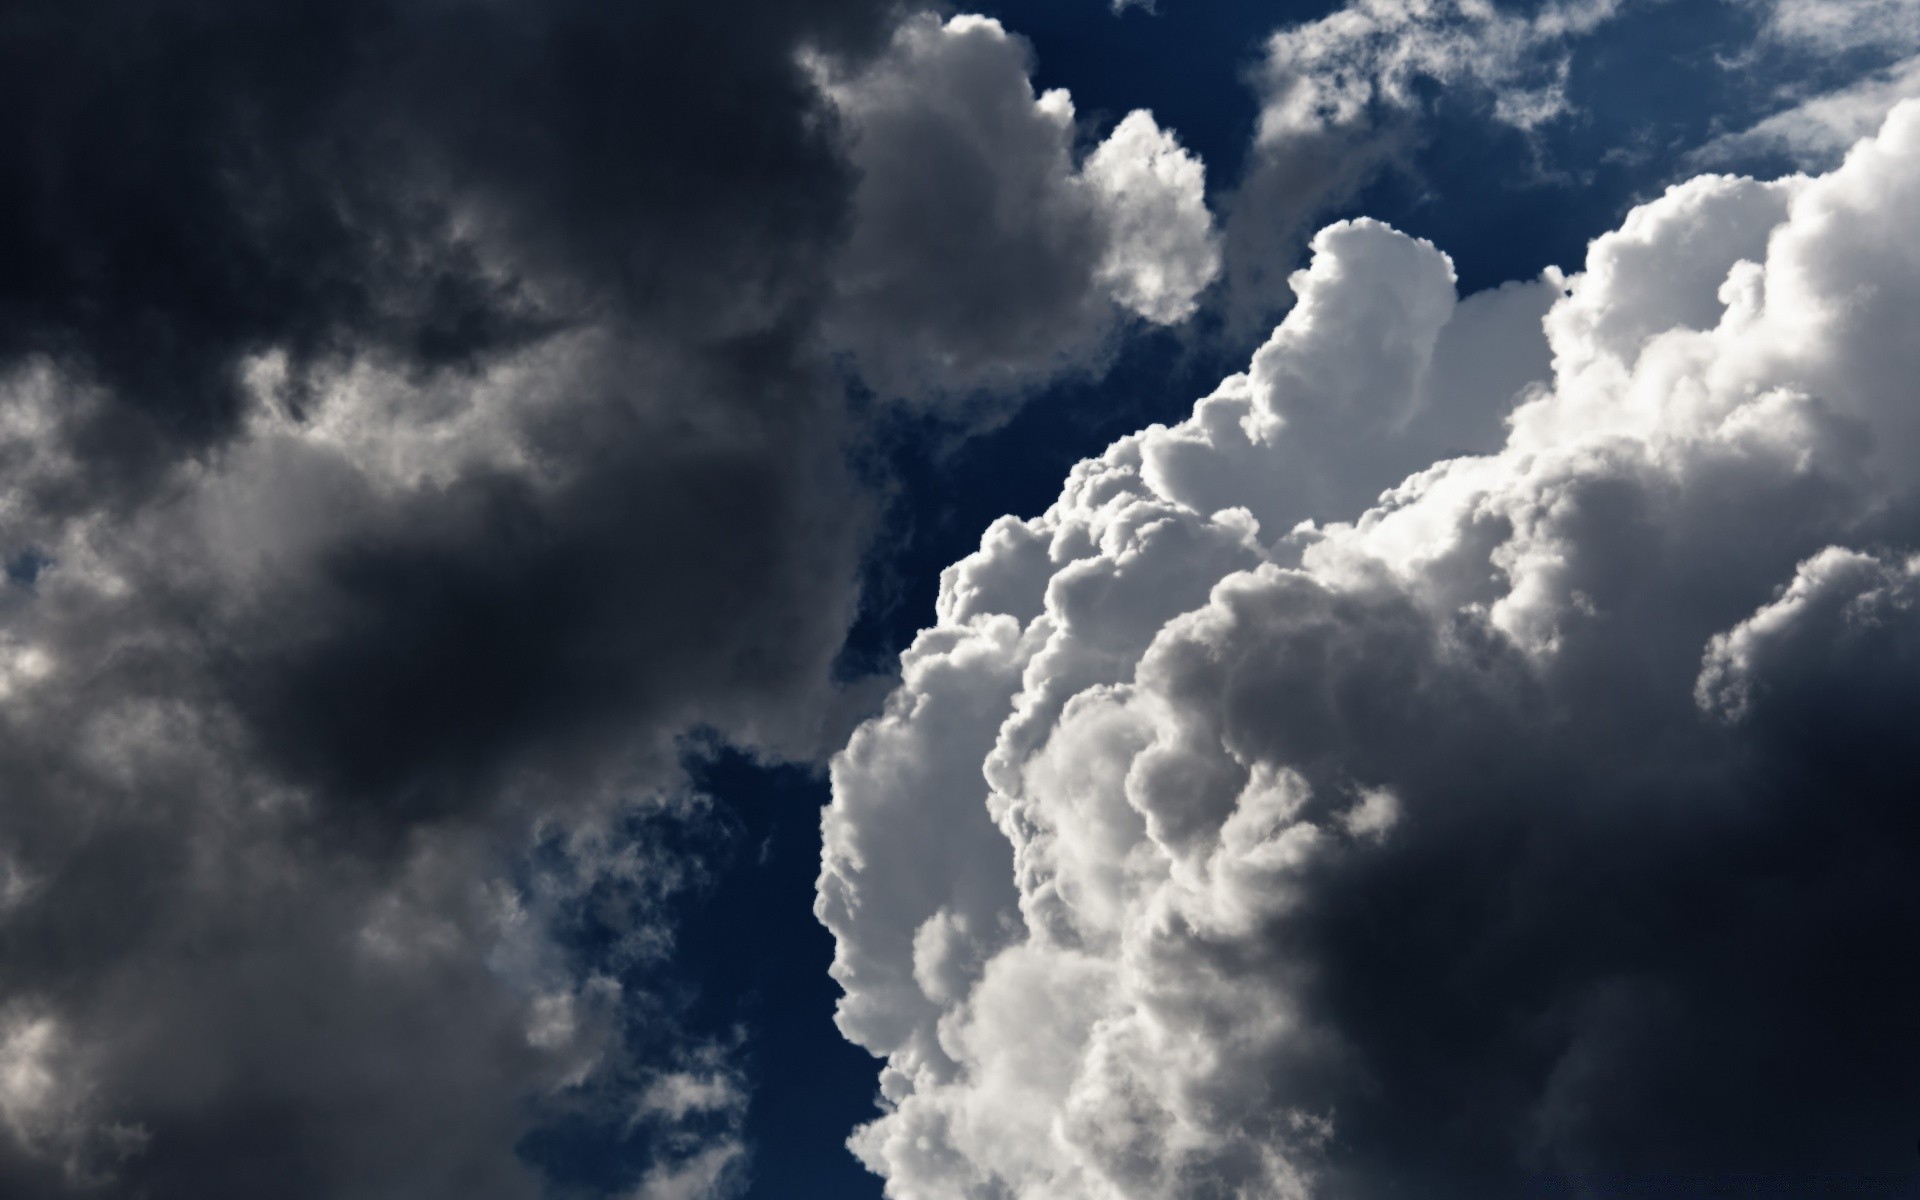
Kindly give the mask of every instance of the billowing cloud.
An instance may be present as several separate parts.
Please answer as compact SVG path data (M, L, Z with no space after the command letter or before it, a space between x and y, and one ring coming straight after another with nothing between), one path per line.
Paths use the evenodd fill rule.
M882 1058L886 1111L851 1143L900 1200L989 1197L1509 1195L1534 1172L1903 1171L1911 1156L1909 1087L1920 1053L1909 1027L1920 981L1897 950L1920 936L1920 832L1903 750L1920 705L1915 679L1920 352L1905 327L1920 295L1920 104L1906 104L1829 175L1770 183L1708 175L1674 187L1592 243L1584 271L1457 300L1444 255L1375 222L1323 230L1293 310L1254 360L1174 427L1150 427L1075 468L1055 505L1035 519L1004 518L943 579L937 620L903 656L903 685L836 760L817 910L837 938L842 1031Z
M1206 203L1203 165L1144 111L1131 112L1083 160L1078 154L1073 102L1063 89L1034 94L1030 48L992 19L964 14L945 21L923 14L902 23L885 52L851 71L820 61L822 84L847 128L853 167L859 172L849 240L836 272L838 303L830 328L867 381L884 394L935 395L1015 388L1093 363L1125 317L1172 325L1186 319L1219 269L1220 255Z

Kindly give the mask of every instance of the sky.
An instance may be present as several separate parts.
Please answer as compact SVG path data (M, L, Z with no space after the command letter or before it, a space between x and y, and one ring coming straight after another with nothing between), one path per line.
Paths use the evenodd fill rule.
M1907 751L1920 709L1920 4L1910 0L1018 0L948 8L887 0L190 0L13 0L0 26L0 1197L337 1200L1376 1200L1506 1195L1919 1195L1920 827Z

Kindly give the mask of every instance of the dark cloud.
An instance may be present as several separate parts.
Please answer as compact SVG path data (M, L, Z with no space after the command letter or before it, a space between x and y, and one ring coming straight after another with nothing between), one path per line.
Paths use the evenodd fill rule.
M873 89L908 43L957 29L878 0L622 3L609 0L27 3L0 16L0 717L0 1192L38 1196L91 1188L157 1198L527 1196L544 1188L515 1146L548 1117L613 1129L641 1197L730 1195L745 1177L744 1086L721 1045L674 1044L674 990L655 981L672 935L665 908L700 872L658 829L708 822L677 769L685 739L718 738L765 757L817 758L871 691L833 680L878 499L848 463L864 432L847 400L849 358L884 393L873 348L904 324L967 350L962 370L913 383L944 395L1081 362L1126 310L1165 324L1182 319L1218 266L1198 162L1140 113L1079 162L1062 98L1041 110L1019 45L986 21L969 26L990 70L918 114L912 89ZM928 223L893 202L936 164L955 198ZM958 309L919 313L930 271L1016 264L973 272ZM900 159L916 121L971 138L969 155ZM579 904L628 908L597 947L565 934ZM876 305L854 298L877 252L909 267ZM1008 347L1006 314L1038 314Z
M858 57L888 30L886 4L420 3L14 5L0 22L0 344L0 550L9 564L0 637L0 892L0 1192L32 1197L88 1188L151 1197L533 1196L540 1183L514 1152L545 1104L564 1107L582 1078L643 1083L659 1065L630 1058L617 1014L639 1012L549 933L567 899L610 871L656 876L632 901L639 946L665 942L659 902L692 865L633 860L611 831L623 805L677 805L676 736L709 728L770 753L812 754L839 705L828 670L850 616L872 508L842 462L850 430L816 324L854 184L835 117L800 62L802 50ZM665 1137L657 1176L738 1181L738 1142ZM516 883L505 865L536 829L557 842L567 870ZM707 1109L667 1104L634 1128L697 1126Z
M96 435L202 443L230 431L238 411L234 357L272 345L309 358L349 345L393 350L418 370L466 364L531 337L547 324L609 313L659 321L698 343L777 327L843 215L845 171L794 51L804 41L841 49L875 36L881 4L764 5L724 17L695 5L374 3L336 5L108 4L80 13L56 3L11 5L5 18L4 251L9 264L0 299L9 354L43 353L100 382L151 425L134 427L117 409Z

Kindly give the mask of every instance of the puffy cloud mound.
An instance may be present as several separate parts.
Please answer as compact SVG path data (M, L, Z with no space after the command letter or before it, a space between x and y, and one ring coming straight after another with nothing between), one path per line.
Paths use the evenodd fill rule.
M945 21L926 13L904 20L884 53L849 70L823 58L815 67L847 130L858 175L850 238L838 270L837 337L876 390L906 394L1011 388L1086 365L1098 356L1119 321L1130 315L1163 325L1185 321L1220 268L1220 253L1205 199L1204 166L1144 111L1132 112L1078 164L1074 105L1065 90L1032 91L1030 48L993 19L965 14Z
M1457 300L1443 254L1373 222L1323 230L1293 311L1255 358L1176 426L1145 429L1074 469L1057 503L1036 519L1003 518L943 579L937 621L904 653L902 686L836 759L817 911L836 937L843 1032L882 1058L885 1110L851 1144L900 1199L1516 1195L1534 1171L1896 1171L1909 1163L1920 980L1904 952L1920 935L1920 820L1905 752L1920 706L1914 553L1920 549L1920 349L1908 327L1920 295L1920 105L1906 104L1829 175L1767 183L1709 175L1675 187L1592 244L1584 272Z

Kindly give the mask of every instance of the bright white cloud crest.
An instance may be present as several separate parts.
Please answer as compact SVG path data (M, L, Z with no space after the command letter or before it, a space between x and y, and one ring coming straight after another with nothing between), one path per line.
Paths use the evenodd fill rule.
M1857 913L1897 923L1914 916L1902 873L1870 865L1916 837L1893 783L1856 764L1813 800L1789 781L1806 757L1885 734L1913 661L1920 351L1909 326L1920 305L1920 105L1907 104L1829 176L1764 183L1711 175L1675 187L1592 244L1586 270L1457 300L1445 256L1376 222L1341 223L1319 234L1292 312L1252 361L1174 427L1148 427L1074 469L1054 507L1031 521L1004 517L943 579L937 620L903 656L903 685L836 760L817 910L837 938L842 1031L885 1060L886 1111L852 1142L900 1199L1371 1196L1416 1167L1429 1195L1473 1195L1488 1161L1544 1170L1634 1166L1791 1120L1777 1152L1842 1145L1841 1125L1902 1108L1845 1080L1845 1064L1893 1030L1912 989L1869 967L1842 985L1815 967ZM1787 1117L1727 1088L1744 1070L1796 1098ZM1832 1028L1820 1054L1760 1030ZM1785 970L1793 982L1757 991L1726 981ZM1709 1084L1714 1104L1647 1104Z

